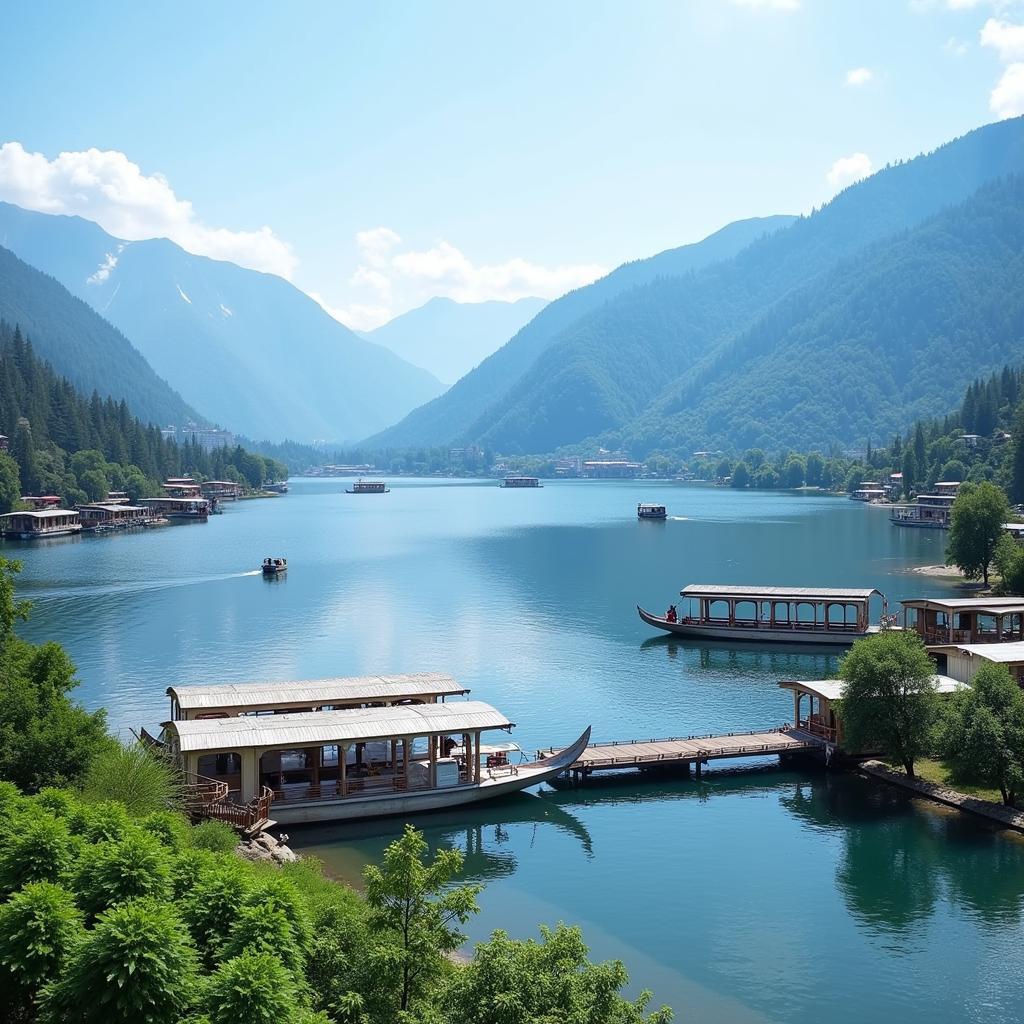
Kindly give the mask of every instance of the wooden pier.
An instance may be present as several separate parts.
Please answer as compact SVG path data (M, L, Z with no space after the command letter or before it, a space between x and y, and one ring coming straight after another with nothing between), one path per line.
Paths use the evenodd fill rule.
M828 744L823 738L788 725L772 729L714 735L678 737L658 739L639 739L590 744L567 771L575 780L586 779L594 772L621 769L637 769L646 770L668 768L694 769L699 777L703 765L713 760L781 755L814 750L824 750ZM551 749L538 752L538 757L546 756L555 751Z

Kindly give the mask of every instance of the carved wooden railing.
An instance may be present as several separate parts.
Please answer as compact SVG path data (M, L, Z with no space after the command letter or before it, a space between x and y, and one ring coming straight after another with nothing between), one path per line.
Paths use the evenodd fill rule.
M229 800L229 788L226 782L190 773L184 773L182 787L183 806L187 813L197 817L222 821L244 832L253 831L268 821L274 794L270 788L263 786L260 795L246 804L239 804Z

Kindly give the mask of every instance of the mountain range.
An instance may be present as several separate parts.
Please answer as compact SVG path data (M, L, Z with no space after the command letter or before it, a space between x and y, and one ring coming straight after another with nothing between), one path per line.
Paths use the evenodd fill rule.
M400 315L373 331L361 332L361 336L386 347L410 363L428 370L447 387L467 373L514 335L547 304L545 299L530 297L511 302L493 301L461 303L446 297L434 297L422 306Z
M179 389L204 416L251 437L342 440L356 438L386 426L443 390L441 383L427 371L411 365L384 347L359 337L328 315L316 302L283 279L188 253L167 239L127 242L114 238L93 223L80 218L34 213L0 202L0 243L31 265L51 275L121 331L171 387ZM53 359L40 347L61 373L70 374L65 361Z
M634 265L629 287L613 286L627 268L548 306L503 348L447 392L370 441L379 444L476 442L507 454L622 446L639 456L651 451L752 444L772 449L853 441L908 425L918 415L941 414L953 406L969 381L1013 357L1024 333L1017 317L1017 296L1024 294L1017 244L1019 189L1011 177L1024 171L1024 118L988 125L918 158L891 166L848 188L810 216L759 225L744 221L725 230L746 234L733 249L706 259L708 240L678 252L691 260L661 275L647 260ZM595 302L594 289L612 292Z

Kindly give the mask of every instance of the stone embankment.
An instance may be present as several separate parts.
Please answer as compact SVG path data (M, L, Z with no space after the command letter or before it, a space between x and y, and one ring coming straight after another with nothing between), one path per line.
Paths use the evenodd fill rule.
M977 798L919 778L912 779L902 772L894 771L880 761L870 760L862 763L858 768L865 774L916 793L927 798L951 807L986 818L999 825L1024 832L1024 812L995 803Z
M251 839L242 839L236 848L236 852L244 858L253 861L274 863L279 865L299 861L299 857L287 844L287 836L282 834L279 839L266 832L262 832Z

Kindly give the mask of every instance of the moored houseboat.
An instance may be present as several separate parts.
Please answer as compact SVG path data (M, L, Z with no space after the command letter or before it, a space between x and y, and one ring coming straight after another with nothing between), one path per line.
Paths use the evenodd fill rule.
M884 595L874 588L854 589L690 585L679 591L688 607L681 615L673 604L663 617L636 607L642 620L669 633L696 638L741 641L849 645L858 639L878 631L881 627L870 623L871 599L880 598L882 619L888 624Z
M289 485L287 481L276 481L274 482L267 482L263 484L263 490L271 493L282 494L288 493Z
M667 509L665 505L646 503L640 503L637 507L637 515L638 519L657 520L667 520Z
M130 528L146 525L151 513L148 506L131 504L118 501L107 501L77 505L83 530L89 532Z
M537 477L518 475L510 475L505 477L500 486L506 488L537 488L543 486Z
M188 777L226 787L229 801L239 809L257 808L252 814L272 814L276 823L289 824L413 814L491 799L532 786L560 774L577 758L589 740L589 728L572 744L558 753L526 764L486 767L480 756L482 733L513 728L515 724L493 707L477 700L448 703L413 704L172 721L163 725L163 741ZM460 747L463 756L451 756Z
M1009 597L957 598L952 598L902 600L904 627L916 631L926 645L1014 643L1024 641L1024 597Z
M153 516L176 520L207 521L211 508L210 500L199 497L185 498L167 497L139 499L139 503L149 508Z
M346 489L346 493L353 494L374 494L389 493L390 489L386 485L384 481L373 481L358 479L350 489Z
M79 511L50 507L31 511L13 512L0 516L0 537L27 540L81 533L82 528Z

